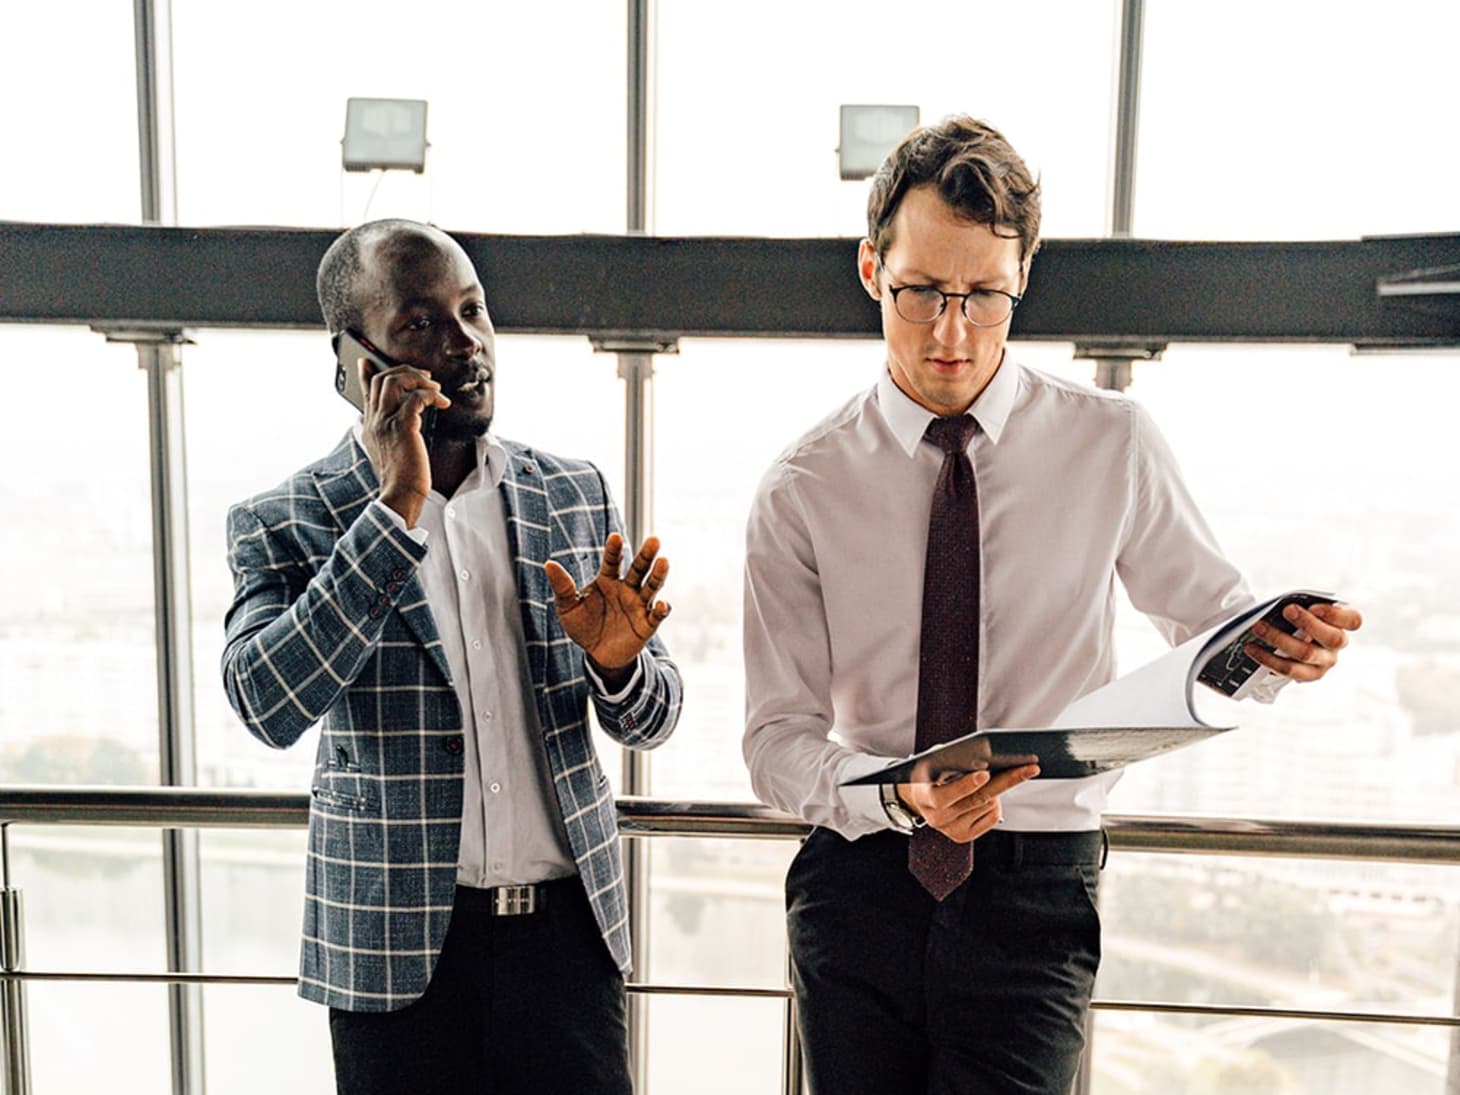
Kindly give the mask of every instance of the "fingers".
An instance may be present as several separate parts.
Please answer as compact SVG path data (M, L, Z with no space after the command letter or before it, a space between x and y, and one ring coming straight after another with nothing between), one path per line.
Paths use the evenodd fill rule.
M623 548L623 537L617 533L611 533L606 540L599 572L599 577L606 580L617 580L620 576Z
M1245 652L1260 664L1280 674L1300 682L1310 682L1321 678L1336 662L1336 653L1314 644L1293 640L1307 649L1302 656L1291 657L1278 653L1259 644L1251 643L1244 647Z
M1323 605L1315 605L1311 612L1334 626L1339 627L1347 631L1354 631L1360 629L1362 625L1362 615L1358 609L1350 605L1339 603L1334 603Z
M571 610L580 604L581 599L575 583L567 571L555 561L548 560L544 565L544 571L555 597L556 605L560 613Z
M658 554L661 545L657 537L651 536L646 538L622 579L624 586L636 592L652 619L659 623L669 614L670 605L654 600L665 583L670 569L669 561ZM623 546L622 536L613 532L606 541L600 577L615 579L619 576Z
M905 785L904 798L913 805L929 824L955 841L966 842L974 839L998 823L1003 814L999 796L1013 787L1036 777L1040 770L1037 764L1029 764L992 774L986 771L973 772L946 783Z
M1252 658L1273 671L1299 681L1312 681L1320 678L1337 662L1337 653L1347 645L1347 632L1358 628L1362 622L1360 613L1349 605L1315 605L1311 610L1292 604L1284 609L1284 619L1298 630L1291 634L1263 622L1254 625L1252 632L1270 646L1270 650L1260 644L1249 644L1244 649Z
M432 406L442 409L450 406L450 400L442 393L440 384L423 370L405 364L374 373L366 359L362 358L357 361L363 386L367 393L367 408L384 417L400 413L403 419L419 419L420 413L425 407Z
M657 553L660 545L657 537L650 536L646 538L630 566L628 574L624 578L626 584L633 589L640 589L654 566ZM662 584L662 573L658 583ZM665 568L667 573L667 562Z

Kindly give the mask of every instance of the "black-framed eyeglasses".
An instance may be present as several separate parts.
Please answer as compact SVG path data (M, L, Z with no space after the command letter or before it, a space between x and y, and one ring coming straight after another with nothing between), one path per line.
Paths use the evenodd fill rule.
M964 293L948 293L932 285L911 285L893 286L889 284L888 291L892 298L895 310L906 321L919 324L931 324L943 315L950 299L959 299L962 313L971 324L978 327L993 327L1002 324L1011 314L1023 297L1002 290L981 288Z

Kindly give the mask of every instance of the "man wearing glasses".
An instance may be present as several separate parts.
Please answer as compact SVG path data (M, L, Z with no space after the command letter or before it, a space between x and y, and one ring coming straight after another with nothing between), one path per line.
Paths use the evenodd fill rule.
M1112 636L1115 578L1173 644L1213 625L1254 600L1239 572L1222 556L1151 419L1129 399L1064 382L1011 361L1005 342L1039 242L1040 190L1019 155L987 124L959 116L909 134L874 177L857 270L881 313L887 365L876 382L793 444L765 475L748 520L745 601L747 716L744 752L758 796L817 825L787 872L788 924L798 1011L811 1087L818 1095L1068 1091L1077 1067L1100 947L1095 898L1103 844L1099 818L1114 776L1039 781L1035 763L991 776L979 771L942 785L844 786L895 759L983 727L1044 726L1073 700L1116 676ZM1312 639L1259 631L1277 652L1249 648L1261 663L1297 681L1321 678L1361 618L1352 607L1331 604L1290 616Z

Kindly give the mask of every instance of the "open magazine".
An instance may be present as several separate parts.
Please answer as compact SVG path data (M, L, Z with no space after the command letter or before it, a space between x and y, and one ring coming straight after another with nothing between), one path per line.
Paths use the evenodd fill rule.
M1193 687L1198 681L1232 699L1253 695L1269 700L1288 679L1265 668L1243 651L1247 643L1269 645L1254 637L1251 626L1261 619L1289 633L1301 633L1281 615L1288 604L1310 605L1336 602L1332 594L1298 589L1262 602L1176 647L1167 654L1074 701L1048 728L980 730L852 780L848 784L936 782L986 768L995 771L1037 762L1043 779L1083 778L1177 749L1234 728L1205 723L1193 707Z

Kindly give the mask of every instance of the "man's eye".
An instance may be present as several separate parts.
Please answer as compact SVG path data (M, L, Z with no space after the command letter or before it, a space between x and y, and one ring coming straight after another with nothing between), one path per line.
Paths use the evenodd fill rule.
M464 306L463 310L463 314L470 317L474 317L482 314L485 310L484 304L477 302L472 302Z
M430 319L426 317L417 317L409 322L406 326L408 330L415 331L422 331L428 329L431 325Z
M921 301L932 303L940 301L942 296L941 291L932 286L911 286L908 291Z

